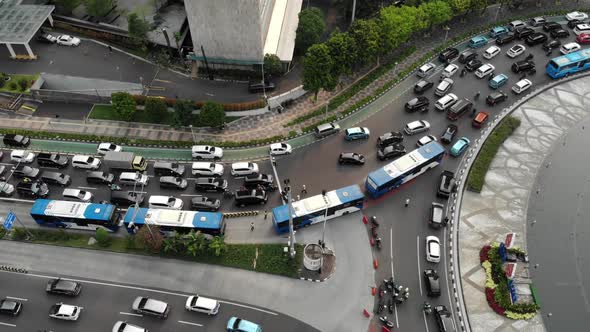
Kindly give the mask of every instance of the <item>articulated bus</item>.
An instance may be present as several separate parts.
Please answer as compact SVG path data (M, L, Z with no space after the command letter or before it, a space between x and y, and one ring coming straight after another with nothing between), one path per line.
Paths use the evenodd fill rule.
M585 49L578 51L554 58L550 61L548 63L546 67L546 72L550 77L555 78L561 78L582 71L586 70L590 68L590 49Z
M158 226L163 234L171 237L174 233L185 234L192 230L197 231L214 236L221 235L225 232L225 222L222 212L207 212L171 210L165 209L134 208L130 207L123 218L123 224L130 234L136 233L139 228L147 224L149 226Z
M377 198L424 173L429 169L433 168L440 164L444 156L445 150L438 142L431 142L421 147L370 173L367 177L365 185L369 195L373 198Z
M362 209L364 200L364 195L357 184L342 188L327 192L325 198L321 194L299 200L292 203L292 216L294 229L305 227L320 222L324 220L324 214L327 220L350 213L358 211ZM273 208L272 213L274 226L277 233L284 233L289 232L289 206L285 204L277 207Z
M96 231L99 227L111 232L116 232L118 229L119 212L114 205L108 204L87 203L68 201L41 199L37 199L31 209L30 215L39 225L59 228L76 229Z

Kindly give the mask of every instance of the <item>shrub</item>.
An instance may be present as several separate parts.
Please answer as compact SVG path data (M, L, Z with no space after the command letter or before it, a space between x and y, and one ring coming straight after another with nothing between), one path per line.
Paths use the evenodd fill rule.
M27 233L25 229L23 228L13 228L13 230L11 234L11 238L14 240L21 241L27 238Z
M12 90L17 90L17 83L12 81L9 84L9 89Z
M6 82L4 78L0 76L0 89L4 87Z
M199 115L199 119L202 124L206 126L217 128L221 128L225 122L226 115L222 105L218 103L208 101L204 104L200 111Z
M0 227L0 239L2 239L6 236L7 232L7 231L4 227Z
M21 91L25 91L26 90L28 86L28 82L27 79L23 78L19 79L18 82L17 82L19 86Z
M136 105L134 100L129 93L123 92L118 92L111 95L111 99L113 108L118 115L121 120L126 121L130 121L133 117L136 110Z
M112 240L110 235L109 234L106 230L102 228L98 228L96 231L95 238L99 246L103 247L107 247L111 244Z
M158 253L161 251L163 243L163 236L161 232L159 227L155 226L144 226L146 227L141 227L135 235L136 243L140 248L144 248L149 251L154 253Z

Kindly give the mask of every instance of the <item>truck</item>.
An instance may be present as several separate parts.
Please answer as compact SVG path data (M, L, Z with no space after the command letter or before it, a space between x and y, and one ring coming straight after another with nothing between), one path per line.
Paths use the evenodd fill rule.
M136 154L132 152L122 152L108 151L105 155L103 161L107 168L111 170L140 171L145 171L147 168L147 162L145 158Z

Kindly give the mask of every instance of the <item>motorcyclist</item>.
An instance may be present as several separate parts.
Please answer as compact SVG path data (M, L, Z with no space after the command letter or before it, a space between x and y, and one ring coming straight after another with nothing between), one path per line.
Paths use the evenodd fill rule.
M423 307L424 312L428 314L432 312L432 306L429 302L425 301Z

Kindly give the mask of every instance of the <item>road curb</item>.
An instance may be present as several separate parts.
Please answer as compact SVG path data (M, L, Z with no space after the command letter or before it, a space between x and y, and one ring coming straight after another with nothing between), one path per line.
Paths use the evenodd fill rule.
M26 274L28 273L28 270L24 268L14 267L16 266L4 265L0 265L0 270L10 272Z

